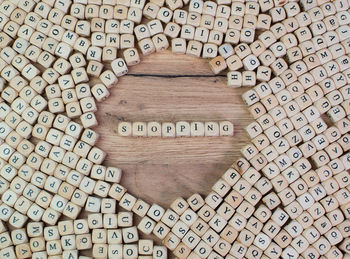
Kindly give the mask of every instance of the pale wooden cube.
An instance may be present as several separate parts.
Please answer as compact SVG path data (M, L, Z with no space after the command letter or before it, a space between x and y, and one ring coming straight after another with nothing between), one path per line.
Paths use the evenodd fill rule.
M243 28L241 31L241 33L240 38L241 42L248 43L253 43L255 34L255 30L250 28Z
M90 129L85 129L82 134L81 136L81 140L89 144L89 145L94 146L97 141L99 137L99 134L96 132Z
M119 58L115 60L111 63L111 64L113 72L115 73L117 77L123 76L124 75L128 73L128 69L126 64L124 60L125 59Z
M148 216L157 222L161 219L165 212L165 210L160 206L156 204L153 204L150 208L147 213L147 217Z
M217 15L216 14L217 7L217 3L216 3L212 1L208 1L203 3L203 14L207 14L213 16Z
M251 54L252 55L249 55L243 59L243 63L244 67L246 70L250 70L251 71L256 69L260 64L259 60L258 59L255 55Z
M137 41L139 41L145 38L150 38L151 36L151 34L148 26L143 24L139 25L134 28L134 31Z
M173 211L179 215L180 215L189 207L189 203L188 205L187 201L180 197L181 198L178 198L171 203L170 207Z
M205 122L205 126L204 124L205 130L205 136L219 136L220 132L219 125L217 122Z
M155 52L156 50L155 46L151 38L145 38L138 42L138 45L143 55L149 55Z
M188 11L180 9L176 9L178 10L174 10L173 18L173 22L179 25L185 25L187 22L188 15Z
M126 20L121 20L120 23L120 33L123 34L131 34L133 33L134 25L135 23L132 21L128 20L124 19Z
M192 210L197 211L202 207L204 206L205 202L201 195L197 193L195 193L187 199L187 201Z
M72 76L68 74L61 76L58 78L58 85L60 86L61 90L69 89L74 87L74 82Z
M85 97L87 98L83 98L78 102L72 104L77 104L80 106L78 107L74 105L73 108L76 108L77 111L73 114L76 115L80 112L82 111L83 113L90 112L96 112L97 110L97 106L95 100L95 98L91 97ZM67 104L66 107L67 112L69 112L69 108ZM81 106L81 111L80 109Z
M144 216L139 223L137 227L141 232L147 234L151 234L156 224L153 220L146 216Z
M256 73L253 71L244 71L242 74L242 85L245 86L255 86L256 84Z
M118 20L127 19L128 12L128 8L130 5L130 1L124 1L129 3L121 3L120 0L114 8L114 16L113 18Z
M205 202L213 209L214 209L220 204L223 199L216 193L214 192L210 192L212 193L209 193L205 199Z
M220 132L219 130L220 136L233 136L234 134L234 127L232 123L228 121L223 121L219 122L219 124Z
M234 54L234 50L231 44L226 43L222 45L221 45L218 50L220 55L225 59L233 55Z
M135 36L132 34L124 34L120 35L120 47L121 49L134 48L135 46Z
M229 25L229 23L227 19L222 17L217 17L214 22L214 30L216 30L223 33L226 33Z
M142 255L152 255L153 253L153 240L141 239L140 238L138 245L139 254Z
M153 36L160 33L163 33L163 27L160 21L158 20L152 20L147 23L148 29L149 27L150 36Z
M108 245L106 244L94 244L92 248L92 254L94 258L107 258L108 250Z
M73 49L72 46L71 46L64 42L60 42L57 46L56 50L55 51L55 55L56 55L63 58L67 59L70 55Z
M78 84L88 82L89 78L86 69L82 67L78 68L77 68L72 71L71 70L71 75L73 79L75 84ZM90 75L92 74L90 73L89 73Z
M118 80L114 73L110 70L105 70L99 77L103 83L107 88L110 88L115 85Z
M203 10L204 5L203 2L204 1L198 0L191 0L189 6L189 11L192 12L196 12L201 14Z
M209 34L208 43L212 43L217 45L221 45L224 39L223 37L223 33L219 31L211 30Z
M285 55L286 55L286 49L285 45L281 42L277 42L273 44L270 47L270 49L277 58L282 57Z
M197 255L199 255L200 258L207 258L212 251L212 249L208 244L203 241L200 241L198 245L196 247L194 251Z
M236 88L237 87L241 87L243 83L242 74L241 72L231 71L232 72L228 72L227 77L227 84L228 86Z
M132 209L132 211L136 214L141 217L143 217L145 216L147 212L150 207L150 205L142 200L138 199Z
M148 135L146 136L153 137L160 137L162 135L162 131L161 124L158 122L148 122L147 125L147 131Z
M243 67L243 64L241 59L236 55L234 55L230 56L230 57L226 59L226 63L228 68L230 71L234 71L238 70Z
M158 14L157 15L157 19L161 20L163 23L167 23L170 22L171 19L173 15L173 12L169 9L165 7L161 7L159 10Z
M172 52L176 54L184 54L186 53L187 45L186 40L182 38L175 38L171 40L172 46Z
M275 7L269 10L269 14L271 17L273 22L275 23L279 21L281 21L285 19L286 19L286 12L284 8L282 7Z
M122 196L126 193L126 189L124 187L117 183L116 183L114 184L113 184L109 192L109 196L119 201L121 200Z
M91 42L87 39L84 37L79 37L75 43L73 47L76 50L84 54L87 54L89 48L91 44ZM88 36L90 33L90 28L86 28L88 25L89 27L89 22L88 24L81 28L88 31ZM78 28L78 25L77 26Z
M163 122L162 125L162 137L175 137L176 135L176 127L174 123L167 122Z
M194 36L194 40L204 42L202 43L206 43L208 40L209 34L209 30L206 28L201 27L197 27L195 30Z
M123 54L125 61L128 66L132 66L137 64L140 63L140 57L136 48L132 48L124 50Z
M86 71L87 75L95 77L99 77L102 72L103 68L103 64L101 62L100 64L100 59L96 60L90 60L86 68ZM86 80L86 78L82 79L85 80Z
M266 49L266 48L260 40L257 40L255 41L251 44L250 45L251 51L252 49L252 54L256 56L258 56L263 53Z
M11 216L9 219L9 224L13 227L18 229L23 227L26 222L27 222L28 218L28 217L24 215L17 211L15 211Z
M129 244L127 245L123 245L123 258L128 259L134 259L138 257L138 246L135 244Z
M155 19L157 15L160 8L160 6L154 3L150 2L146 4L143 10L143 14L146 18L151 19Z
M142 18L142 9L140 9L136 7L130 7L128 11L128 14L127 19L136 23L140 23Z
M213 18L216 18L212 16L207 14L203 14L201 18L200 25L200 26L204 28L209 29L209 30L214 28L214 23L215 19ZM229 25L230 27L230 24Z
M169 43L167 38L165 34L161 33L152 37L152 40L155 47L155 50L158 52L165 50L169 48Z
M132 127L132 135L138 137L146 137L147 135L147 124L144 122L133 122Z
M188 44L186 52L187 55L195 56L196 57L200 57L202 51L203 45L201 42L195 41L189 41Z
M62 99L60 98L55 98L48 101L48 107L50 112L55 113L61 113L65 111L65 107Z
M102 50L102 60L105 61L111 61L113 60L116 59L117 51L117 49L121 48L121 40L125 41L125 38L121 39L121 35L116 33L115 32L115 31L119 31L119 23L115 26L118 26L115 30L114 27L108 28L106 28L106 32L108 31L107 35L106 36L106 41L105 46ZM132 45L134 41L134 38L130 38L131 42ZM116 57L113 59L112 58L112 57ZM107 56L110 55L112 56Z
M257 80L259 81L266 82L270 80L272 71L269 67L263 66L259 66L257 70L256 77Z
M123 228L122 230L123 240L125 243L131 243L135 242L139 240L138 232L136 227L131 227L127 228Z
M117 47L109 46L107 46L102 49L102 61L108 62L112 62L113 60L117 59ZM107 38L108 40L108 36L107 34Z
M179 215L170 209L167 209L163 216L161 220L163 223L169 227L173 227L175 224L179 219Z
M165 238L164 238L162 243L164 244L166 248L170 249L171 251L175 250L175 249L178 245L180 243L181 239L174 234L175 233L169 232Z
M247 44L246 43L242 43L238 45L234 48L234 49L237 56L241 59L242 59L249 55L250 53L251 55L251 50Z
M99 47L95 46L90 46L91 43L85 39L79 38L75 44L74 48L79 51L85 54L86 54L86 59L89 60L101 61L102 51L103 50Z
M189 125L189 123L184 121L181 121L176 123L176 136L179 137L189 137L191 133L190 123Z
M110 93L107 88L104 84L96 84L91 88L91 92L95 99L99 102L103 101L109 97Z
M130 122L120 122L118 125L118 135L121 136L131 136L132 134L132 123Z
M181 216L180 218L183 222L189 226L190 226L198 219L198 215L191 209L187 209Z
M165 27L164 32L164 34L172 39L177 38L181 30L181 27L177 24L173 22L169 22Z
M53 67L56 71L62 75L68 73L72 66L71 63L72 61L74 64L74 60L76 60L82 62L82 60L80 59L82 58L83 58L82 54L79 54L82 56L80 58L78 54L75 54L75 59L71 61L67 61L66 59L61 58L57 59L53 65Z
M192 122L191 125L191 136L204 136L205 132L204 127L204 123L202 122Z
M80 116L80 120L84 128L90 128L94 127L98 125L98 122L96 117L94 113L92 112L89 112L85 113Z
M118 226L123 227L131 227L133 224L133 214L130 212L122 212L118 213Z
M214 74L218 74L219 73L227 68L227 65L224 58L222 56L218 56L214 58L209 62L209 65L211 69Z

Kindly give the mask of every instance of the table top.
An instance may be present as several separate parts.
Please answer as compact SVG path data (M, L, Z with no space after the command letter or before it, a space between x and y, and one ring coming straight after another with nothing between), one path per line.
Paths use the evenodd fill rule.
M108 153L106 164L119 167L123 170L122 184L134 195L150 203L156 203L167 209L174 199L180 196L187 198L194 193L205 195L209 193L211 187L225 171L240 155L240 149L249 142L244 127L253 121L240 95L247 89L241 88L231 88L226 85L226 75L213 75L206 60L188 56L171 54L170 50L141 58L141 63L129 69L129 73L121 78L118 83L111 91L111 95L106 101L99 103L97 117L99 124L97 130L100 134L100 141L96 144ZM117 126L120 121L170 121L175 122L180 120L191 121L211 121L228 120L234 123L235 133L233 137L209 137L187 138L146 138L118 137L117 132Z

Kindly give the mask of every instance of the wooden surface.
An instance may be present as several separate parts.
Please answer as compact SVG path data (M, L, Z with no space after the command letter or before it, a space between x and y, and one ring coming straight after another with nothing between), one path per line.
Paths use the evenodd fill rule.
M97 131L102 135L97 145L108 153L106 164L116 166L123 169L122 183L129 189L131 193L151 203L155 202L166 207L178 196L187 197L196 192L206 195L215 182L240 154L239 150L249 140L244 128L252 120L240 96L246 89L235 89L227 87L225 75L214 76L210 70L207 60L181 55L176 55L167 51L162 53L153 54L142 59L141 63L131 68L128 75L121 78L115 88L111 89L111 95L106 101L99 103L97 116L99 123ZM119 137L117 133L117 123L124 120L131 121L176 121L183 120L192 121L229 120L233 122L235 127L235 137L211 137L166 139L162 138L141 138Z
M99 122L97 131L102 135L97 145L108 153L106 164L122 168L123 172L122 183L134 195L141 198L150 203L156 203L167 208L174 199L179 196L186 198L197 192L204 196L209 193L211 187L224 172L240 155L239 149L248 142L248 137L244 128L252 120L240 96L246 89L235 89L227 87L225 75L216 76L211 73L207 60L182 55L178 56L168 51L143 58L141 63L131 68L128 75L121 78L115 88L111 89L111 96L105 101L99 104L97 117ZM193 121L228 120L234 123L235 131L234 137L211 137L166 139L162 138L142 138L118 137L117 132L118 121L177 121L182 120Z

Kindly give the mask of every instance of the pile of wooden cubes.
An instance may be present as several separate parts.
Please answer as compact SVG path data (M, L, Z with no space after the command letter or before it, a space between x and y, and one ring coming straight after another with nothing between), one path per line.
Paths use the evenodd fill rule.
M169 250L178 258L200 259L277 258L350 258L350 36L350 4L348 0L250 0L219 0L213 1L184 0L0 0L0 258L87 258L165 259ZM138 64L141 56L164 50L171 47L172 52L210 59L209 66L215 74L227 73L228 87L252 86L242 95L254 120L246 129L251 141L242 150L242 154L213 186L208 195L194 194L186 199L178 198L167 209L155 204L150 204L132 195L120 183L121 169L102 165L107 154L96 145L99 135L93 129L97 124L97 103L106 99L120 77L128 73L128 67ZM167 124L172 130L170 136L221 135L221 123L211 122L215 133L211 133L205 123L202 134L192 130L189 122ZM121 122L128 130L126 135L133 135L133 125L157 126L157 136L163 136L163 124L152 122ZM158 246L150 239L139 239L139 232L153 235L163 242ZM143 130L141 136L149 135L151 131ZM222 122L229 127L233 133L233 124Z

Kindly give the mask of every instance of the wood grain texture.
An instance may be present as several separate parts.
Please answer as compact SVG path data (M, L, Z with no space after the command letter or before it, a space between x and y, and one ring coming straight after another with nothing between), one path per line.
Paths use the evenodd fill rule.
M209 193L211 187L224 172L240 155L239 151L243 145L247 144L248 138L244 128L252 119L247 110L246 106L241 99L241 95L246 89L235 89L227 87L225 75L214 76L209 68L207 60L184 56L178 56L168 51L143 57L141 64L130 68L129 74L121 78L115 88L111 89L111 96L105 101L99 104L97 116L99 123L97 131L102 135L97 145L108 153L106 164L123 168L122 184L127 187L130 192L150 203L156 203L167 208L174 199L179 196L186 198L196 192L205 195ZM234 137L211 137L166 139L158 138L141 138L119 137L117 133L118 122L123 120L130 121L177 121L182 120L193 121L228 120L234 123L235 131Z

